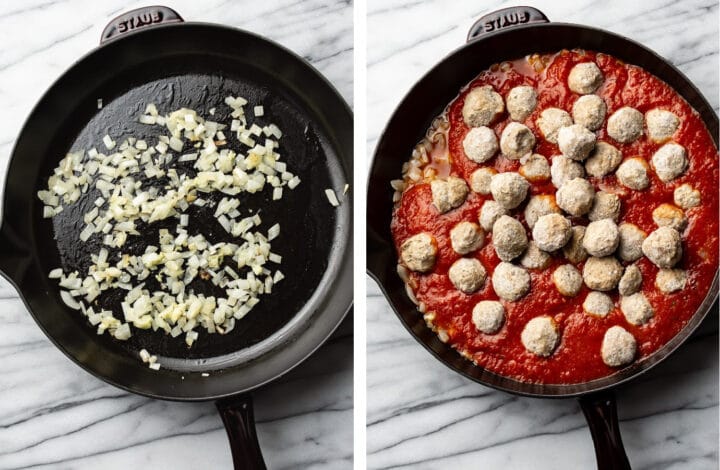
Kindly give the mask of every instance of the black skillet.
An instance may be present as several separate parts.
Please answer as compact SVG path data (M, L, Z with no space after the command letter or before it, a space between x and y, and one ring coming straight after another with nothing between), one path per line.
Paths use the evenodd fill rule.
M416 307L406 295L404 285L396 272L397 256L390 230L393 203L390 182L401 174L401 167L432 121L458 93L460 89L480 72L493 64L531 54L578 48L606 52L627 62L641 66L669 84L684 97L701 116L717 145L718 119L709 104L687 78L672 65L640 44L610 32L580 25L552 23L538 10L528 7L514 7L497 11L481 18L471 28L466 45L451 53L416 83L394 112L378 143L368 181L367 248L368 273L376 280L403 324L422 345L440 361L455 371L478 383L514 394L541 398L578 397L592 434L599 469L629 469L630 465L624 450L619 431L615 398L611 389L640 375L666 358L690 336L713 306L718 293L718 273L702 304L683 330L657 352L609 377L573 385L545 385L524 383L492 373L466 360L428 328Z
M61 351L91 374L125 390L155 398L186 401L215 399L230 439L235 468L265 468L256 437L250 395L245 393L273 380L303 361L335 330L352 305L352 197L341 193L352 177L352 112L331 84L302 59L281 46L251 33L218 25L184 22L176 12L164 7L148 7L132 11L113 20L103 32L101 46L78 61L53 84L33 110L17 140L7 174L2 225L0 229L0 271L15 286L38 325ZM280 221L281 233L272 246L283 258L280 268L286 277L227 335L211 335L201 332L197 343L189 349L181 336L176 339L149 331L136 332L126 343L97 333L81 314L66 307L60 300L58 286L46 276L55 267L86 272L88 253L99 250L99 238L81 244L78 235L84 209L98 196L91 193L53 219L42 219L42 203L35 197L65 152L93 147L103 150L102 138L107 132L119 142L132 134L154 142L162 130L135 122L148 103L154 102L162 113L184 106L196 109L208 119L210 107L218 109L212 119L228 124L229 108L222 102L227 95L246 97L252 105L263 104L268 121L275 122L284 132L278 152L303 182L279 201L271 201L268 191L240 199L243 215L261 207L262 231ZM191 212L189 232L201 232L214 242L231 240L207 210ZM125 250L142 250L146 244L157 244L157 225L128 241ZM160 371L151 370L137 358L142 347L159 356ZM337 209L329 204L323 189L333 187L343 202ZM100 298L104 308L118 308L118 297L111 293Z

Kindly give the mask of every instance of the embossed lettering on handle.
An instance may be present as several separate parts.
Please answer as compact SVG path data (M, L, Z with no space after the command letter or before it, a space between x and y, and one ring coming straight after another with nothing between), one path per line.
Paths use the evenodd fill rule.
M150 6L132 10L121 15L110 21L102 33L100 42L101 44L118 37L125 33L131 32L138 29L148 27L159 24L184 22L182 18L177 12L170 8L162 6Z
M533 7L521 6L502 9L485 15L475 22L470 29L467 38L468 43L486 34L500 30L533 23L545 23L549 22L548 18L540 11Z

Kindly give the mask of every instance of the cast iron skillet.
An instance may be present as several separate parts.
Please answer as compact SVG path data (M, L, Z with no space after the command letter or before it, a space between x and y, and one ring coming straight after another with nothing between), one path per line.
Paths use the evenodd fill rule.
M657 352L611 376L585 383L569 385L545 385L524 383L492 373L465 359L428 328L415 306L407 297L403 283L396 272L397 256L390 230L393 203L390 182L401 174L401 167L432 121L457 94L459 89L490 65L534 53L554 52L563 49L581 48L609 53L629 63L639 65L671 85L700 113L717 146L718 118L701 94L681 72L656 54L636 42L609 32L581 25L552 23L538 10L528 7L513 7L485 15L472 26L466 45L451 53L416 83L394 112L378 143L368 181L367 248L368 273L376 280L399 318L414 337L435 357L453 370L478 383L514 394L535 397L578 397L593 437L599 469L629 469L630 465L622 445L618 424L615 399L611 389L638 376L663 360L685 341L702 321L712 306L718 294L718 273L702 304L683 330Z
M236 468L265 468L255 433L250 396L245 393L276 378L306 359L335 330L352 305L352 196L344 196L341 207L332 208L323 191L332 186L339 194L352 177L352 113L342 98L316 70L287 49L248 32L210 24L184 23L177 13L165 7L146 7L126 13L112 21L102 34L101 46L78 61L51 86L32 112L15 144L8 171L0 236L0 271L18 290L32 316L54 344L86 371L120 388L150 397L174 400L218 400L217 405L229 435ZM42 203L35 197L65 152L97 146L103 152L102 138L107 132L119 142L128 135L145 136L153 146L162 130L135 122L148 103L154 102L162 113L188 106L210 119L209 108L218 109L212 119L228 124L229 108L222 102L227 95L245 96L252 105L264 104L265 116L284 131L279 150L290 168L303 182L280 201L270 201L269 191L241 198L242 215L261 207L262 231L281 221L281 235L272 245L284 258L280 268L287 277L226 335L211 335L201 332L197 343L189 349L181 336L175 339L148 331L135 332L126 343L97 333L82 315L64 306L60 299L57 284L46 276L55 266L87 272L87 253L99 250L99 235L82 244L78 237L83 214L98 195L91 193L53 219L42 219ZM212 210L190 212L189 233L201 233L214 242L232 240L212 217ZM124 251L141 252L148 243L157 244L157 226L138 230L144 235L129 239ZM152 371L137 358L142 347L157 355L163 368ZM111 292L99 301L105 308L118 306L118 296ZM168 220L168 228L178 223Z

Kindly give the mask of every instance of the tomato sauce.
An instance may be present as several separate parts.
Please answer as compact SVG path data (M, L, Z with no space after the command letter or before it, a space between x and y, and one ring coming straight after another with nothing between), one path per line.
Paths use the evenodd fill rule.
M596 91L607 103L607 117L622 106L630 106L644 113L654 108L669 110L680 118L680 125L672 140L687 148L689 167L683 175L667 184L660 181L652 170L648 170L651 186L644 191L632 191L618 184L614 174L601 178L588 178L594 187L617 194L622 202L620 222L632 222L649 234L657 228L652 219L652 210L662 203L673 203L673 189L686 182L701 193L701 205L685 211L689 223L683 233L683 258L677 267L687 270L688 280L685 288L673 294L664 294L655 287L656 268L645 256L636 262L643 276L642 291L654 308L655 316L641 327L628 324L620 310L617 289L609 293L616 305L604 319L583 313L582 304L589 290L585 285L576 297L563 297L552 283L552 273L556 267L567 262L561 254L553 254L551 266L543 270L530 270L531 288L529 294L516 302L501 301L506 309L505 324L497 334L487 335L476 330L471 319L473 306L480 300L499 300L492 287L491 275L500 261L493 248L491 234L487 234L485 244L481 249L468 255L480 260L488 272L487 281L478 292L468 295L456 290L448 278L448 269L460 256L451 249L449 231L460 221L477 221L483 202L492 197L471 192L463 206L441 215L432 204L429 180L406 181L407 187L394 209L392 231L397 250L412 234L431 232L439 243L437 261L432 273L409 273L415 296L434 315L433 326L446 332L449 344L481 366L496 373L528 382L566 384L584 382L612 374L619 370L606 366L599 355L605 330L619 324L635 336L638 346L637 360L647 357L671 339L685 326L705 297L718 267L718 152L700 116L668 85L644 70L604 54L584 51L563 51L553 55L533 56L494 66L474 79L447 108L443 117L449 125L436 132L446 134L446 138L433 139L429 152L429 165L444 168L443 172L469 179L472 172L483 166L491 166L500 171L517 171L520 164L499 154L484 164L475 163L464 155L462 141L469 129L461 118L464 96L474 87L490 84L504 97L512 87L524 84L534 86L538 93L538 105L524 123L533 131L537 140L535 152L549 158L560 153L556 145L544 140L536 124L540 112L549 107L558 107L570 113L574 102L579 96L568 89L567 80L570 69L579 62L595 61L604 74L604 84ZM538 315L551 315L560 327L561 343L549 358L541 358L526 351L520 340L520 333L528 321ZM598 141L607 141L621 150L624 159L639 156L648 161L660 146L644 136L631 144L620 144L609 138L604 127L597 132ZM532 183L531 194L554 194L556 190L549 181L541 184ZM493 127L498 137L510 120L506 113ZM510 213L524 223L524 204ZM587 219L577 218L572 223L586 225ZM582 272L583 262L575 266Z

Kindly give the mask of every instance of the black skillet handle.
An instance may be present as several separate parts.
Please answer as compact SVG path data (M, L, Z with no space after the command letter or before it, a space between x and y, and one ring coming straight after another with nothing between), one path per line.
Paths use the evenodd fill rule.
M518 6L501 9L485 15L476 21L470 29L467 38L467 42L470 42L485 34L504 29L531 23L548 23L549 21L545 14L535 8L526 6Z
M241 394L241 395L217 401L216 406L219 412L226 430L230 444L235 470L266 470L267 468L263 459L256 432L251 394Z
M101 44L118 37L125 33L139 29L159 24L184 22L183 18L174 10L168 7L162 6L148 6L135 9L120 15L110 21L103 31L100 40Z
M620 433L617 412L616 401L614 393L606 391L588 395L580 398L579 403L588 423L595 448L598 470L632 470L623 445Z

